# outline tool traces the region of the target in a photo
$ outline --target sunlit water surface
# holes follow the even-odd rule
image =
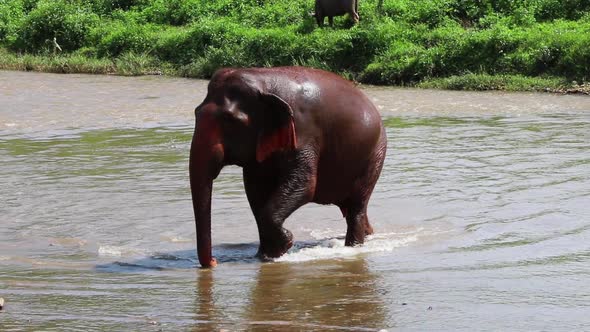
[[[194,117],[192,110],[204,98],[206,81],[151,77],[127,78],[122,77],[0,72],[0,296],[7,302],[0,314],[0,331],[132,331],[286,331],[362,331],[397,330],[478,331],[525,330],[579,331],[590,328],[590,97],[539,94],[470,93],[367,87],[363,89],[381,109],[389,138],[387,161],[370,205],[369,216],[377,232],[360,248],[344,248],[345,223],[336,207],[307,205],[285,222],[297,241],[293,249],[276,262],[262,264],[253,258],[257,248],[257,230],[244,194],[240,168],[226,168],[214,184],[213,217],[213,250],[221,265],[212,270],[197,269],[194,222],[191,209],[187,164]]]

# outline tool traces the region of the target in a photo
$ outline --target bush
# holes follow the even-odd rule
[[[301,5],[301,2],[297,3],[296,1],[275,1],[271,2],[266,2],[260,6],[252,6],[250,9],[241,11],[238,16],[237,19],[245,25],[258,28],[271,27],[283,28],[294,25],[299,25],[308,19],[312,21],[308,15],[311,9]]]
[[[80,47],[85,43],[89,30],[99,22],[99,17],[87,8],[75,5],[65,0],[43,0],[38,2],[36,6],[21,22],[16,31],[17,36],[13,46],[15,49],[33,52],[45,50],[51,47],[51,41],[55,38],[64,51],[74,50]]]
[[[129,52],[138,53],[146,53],[152,51],[157,45],[155,34],[157,27],[152,25],[142,25],[130,22],[125,23],[115,22],[107,26],[105,30],[100,29],[95,32],[96,38],[100,38],[97,45],[98,55],[103,56],[116,57],[123,53]]]
[[[143,12],[148,21],[160,24],[167,24],[177,26],[185,25],[203,16],[204,4],[199,0],[154,0],[149,7],[145,8]]]
[[[536,10],[536,17],[541,20],[554,20],[558,19],[577,20],[581,18],[590,11],[590,1],[586,0],[540,0]]]
[[[141,8],[149,5],[149,0],[72,0],[84,3],[88,3],[92,7],[93,11],[98,13],[102,15],[108,15],[112,12],[118,10],[124,10],[126,11],[135,8]]]
[[[13,39],[16,37],[14,35],[21,21],[25,18],[24,5],[21,1],[7,1],[5,2],[0,2],[0,41],[8,38]]]
[[[432,62],[429,58],[429,51],[423,47],[407,41],[395,41],[385,53],[377,57],[375,61],[369,65],[367,67],[361,76],[362,81],[378,84],[396,84],[400,85],[409,84],[419,81],[422,78],[429,75],[429,71],[432,70]]]
[[[391,0],[389,1],[385,1],[382,10],[385,15],[399,21],[403,21],[411,23],[425,23],[432,27],[436,26],[444,21],[449,14],[452,8],[449,0],[426,0],[422,1],[400,0]]]
[[[120,72],[139,73],[143,67],[174,67],[181,75],[206,77],[222,66],[271,66],[299,64],[327,69],[367,83],[396,84],[413,84],[436,77],[453,77],[466,74],[499,75],[558,76],[580,81],[587,80],[590,72],[590,0],[422,0],[383,0],[383,7],[377,8],[378,0],[360,1],[360,25],[353,26],[349,18],[337,17],[334,28],[317,28],[314,19],[308,14],[314,10],[312,0],[8,0],[0,0],[0,45],[15,50],[35,53],[51,51],[54,36],[64,50],[74,52],[77,58],[105,58],[119,65]]]

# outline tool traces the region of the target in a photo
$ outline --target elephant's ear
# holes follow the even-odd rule
[[[262,123],[258,138],[256,152],[256,158],[258,162],[261,162],[269,157],[273,153],[277,151],[286,151],[295,149],[297,146],[297,141],[295,129],[293,111],[289,104],[277,95],[266,93],[260,93],[260,98],[265,105],[261,119]]]

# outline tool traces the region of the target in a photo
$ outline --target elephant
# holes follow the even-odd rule
[[[282,224],[295,210],[308,203],[338,205],[347,224],[345,246],[363,245],[366,236],[374,233],[366,214],[368,202],[382,169],[387,147],[386,136],[380,114],[368,97],[351,82],[335,74],[321,70],[303,67],[277,67],[272,68],[223,68],[216,71],[209,82],[205,99],[195,109],[195,130],[190,148],[189,173],[197,236],[197,251],[200,264],[204,267],[215,267],[217,263],[211,252],[211,205],[212,183],[226,164],[242,167],[245,192],[256,222],[260,241],[257,256],[264,261],[280,257],[293,245],[293,236]]]
[[[333,16],[340,16],[344,15],[348,13],[355,23],[358,23],[359,19],[358,10],[358,0],[315,0],[315,16],[318,26],[323,26],[323,23],[326,16],[328,17],[330,26],[333,26]]]

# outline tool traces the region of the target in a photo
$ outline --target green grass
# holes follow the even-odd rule
[[[0,50],[0,68],[8,70],[33,71],[37,71],[57,73],[80,73],[103,74],[111,74],[116,72],[114,64],[111,60],[105,59],[92,59],[79,55],[60,55],[56,56],[36,55],[29,54],[19,55],[10,53],[4,50]]]
[[[8,52],[0,48],[0,68],[7,70],[32,71],[61,73],[113,74],[127,76],[163,74],[175,75],[177,72],[160,64],[153,58],[148,56],[131,53],[126,53],[116,58],[91,58],[81,54],[34,55],[30,54],[19,55]]]
[[[467,74],[460,76],[454,76],[443,78],[434,78],[419,83],[416,87],[432,89],[465,90],[477,91],[490,90],[513,91],[535,91],[539,92],[552,91],[559,91],[571,87],[572,84],[561,78],[549,77],[545,78],[537,77],[527,77],[516,75],[501,75],[473,74]]]
[[[363,83],[452,89],[553,91],[575,87],[574,80],[582,85],[590,79],[590,0],[526,0],[504,1],[480,0],[384,0],[382,8],[377,8],[378,0],[360,0],[361,23],[354,27],[348,17],[337,17],[334,28],[317,28],[309,12],[313,11],[313,0],[68,0],[0,0],[0,68],[4,69],[137,75],[159,73],[207,79],[219,67],[302,65],[326,69]],[[53,37],[60,45],[64,52],[54,52]]]

